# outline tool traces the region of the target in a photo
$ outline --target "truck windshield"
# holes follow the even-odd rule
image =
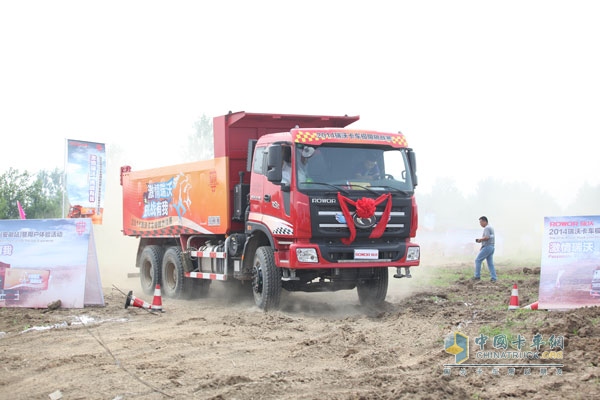
[[[410,169],[405,149],[388,149],[333,146],[325,145],[318,147],[298,145],[295,151],[295,165],[296,181],[300,190],[331,190],[332,185],[344,190],[353,190],[398,191],[412,193],[414,188],[411,178]]]

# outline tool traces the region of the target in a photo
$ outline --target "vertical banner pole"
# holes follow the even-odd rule
[[[66,186],[66,173],[68,154],[68,139],[65,138],[64,151],[63,165],[62,194],[62,217],[64,220],[65,216],[65,198],[67,189]]]

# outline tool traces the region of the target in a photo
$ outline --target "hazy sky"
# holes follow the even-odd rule
[[[0,173],[11,167],[33,171],[64,166],[65,139],[86,140],[121,146],[128,163],[137,169],[176,163],[196,120],[203,114],[211,117],[232,111],[361,115],[357,128],[403,132],[418,155],[420,190],[427,192],[438,176],[452,176],[464,193],[472,193],[477,182],[487,176],[529,182],[566,202],[582,183],[600,184],[597,143],[600,130],[600,1],[259,1],[0,1],[0,131],[4,142],[0,147]]]

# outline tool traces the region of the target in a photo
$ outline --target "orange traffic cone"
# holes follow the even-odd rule
[[[153,301],[151,306],[151,310],[163,312],[162,307],[161,293],[160,284],[157,284],[155,288],[154,296]]]
[[[510,303],[509,302],[508,310],[512,310],[520,308],[519,307],[518,291],[517,284],[514,284],[513,287],[511,294]]]
[[[137,298],[133,295],[133,291],[130,291],[127,296],[125,304],[125,308],[127,308],[130,306],[148,309],[152,308],[150,304],[138,298]]]
[[[535,302],[526,306],[522,307],[524,309],[538,310],[538,301]]]

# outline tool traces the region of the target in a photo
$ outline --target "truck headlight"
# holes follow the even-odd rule
[[[316,249],[312,248],[297,248],[296,251],[296,256],[299,262],[316,263],[318,262],[318,258],[317,254]]]
[[[406,260],[407,261],[418,261],[420,257],[420,247],[416,247],[412,246],[414,247],[408,247],[407,251]]]

